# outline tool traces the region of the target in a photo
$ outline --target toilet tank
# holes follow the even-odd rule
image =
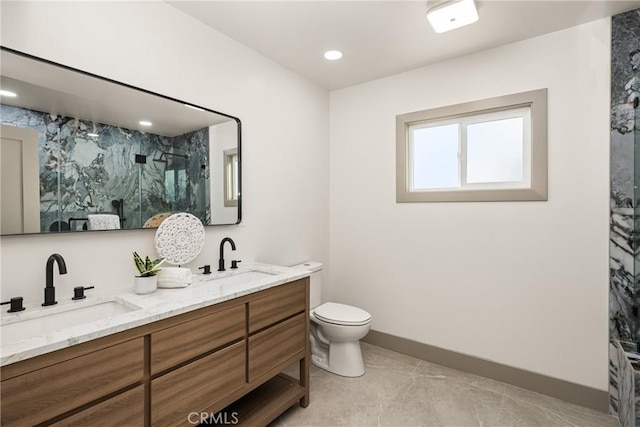
[[[321,304],[322,277],[322,263],[313,261],[309,261],[304,263],[292,266],[294,268],[310,271],[311,272],[310,279],[310,307],[313,308]]]

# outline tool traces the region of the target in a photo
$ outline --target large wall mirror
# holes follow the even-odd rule
[[[241,217],[241,120],[231,116],[137,88],[2,47],[0,53],[0,119],[1,123],[0,234],[53,233],[90,230],[154,228],[174,212],[190,212],[207,225],[237,224]]]

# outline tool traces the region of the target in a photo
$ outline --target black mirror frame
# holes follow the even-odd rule
[[[0,45],[0,52],[6,52],[29,59],[41,62],[84,75],[114,84],[146,94],[162,98],[166,100],[183,104],[188,104],[201,109],[205,111],[226,117],[235,121],[237,125],[237,142],[238,164],[238,190],[237,213],[237,219],[235,223],[227,224],[202,224],[206,226],[213,226],[236,225],[241,223],[242,215],[242,124],[240,119],[234,116],[204,107],[200,105],[161,94],[112,79],[39,57],[17,50]],[[31,235],[60,235],[77,232],[75,230],[59,230],[58,232],[40,233],[4,234],[1,237]],[[134,228],[132,229],[102,230],[84,230],[87,231],[121,231],[140,230],[144,228]]]

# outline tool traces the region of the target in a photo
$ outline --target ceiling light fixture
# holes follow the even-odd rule
[[[202,108],[198,107],[188,104],[184,104],[184,106],[198,111],[206,111]]]
[[[468,25],[477,21],[479,17],[474,0],[452,0],[438,3],[427,10],[427,18],[434,29],[438,33],[442,33]]]
[[[142,127],[143,126],[147,127],[152,126],[152,122],[146,120],[143,120],[139,121],[139,123]]]
[[[342,52],[335,50],[330,50],[324,53],[324,58],[328,60],[336,60],[340,59],[343,55]]]
[[[0,90],[0,96],[13,97],[17,97],[17,94],[13,92],[5,90]]]
[[[87,133],[87,136],[96,138],[100,136],[99,135],[97,132],[97,128],[95,122],[93,122],[93,128],[92,132]]]

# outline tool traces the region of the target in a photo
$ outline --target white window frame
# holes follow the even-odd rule
[[[533,91],[509,95],[461,104],[398,115],[396,119],[396,202],[445,202],[468,201],[514,201],[547,200],[547,89]],[[466,125],[516,117],[524,117],[524,145],[523,170],[524,180],[520,182],[482,183],[466,183]],[[460,137],[458,150],[459,174],[460,187],[435,189],[413,188],[412,157],[413,142],[411,136],[414,129],[445,125],[455,123],[459,124]]]
[[[238,203],[238,190],[237,192],[238,184],[238,150],[234,148],[235,149],[224,150],[223,154],[224,186],[224,207],[237,207]]]

